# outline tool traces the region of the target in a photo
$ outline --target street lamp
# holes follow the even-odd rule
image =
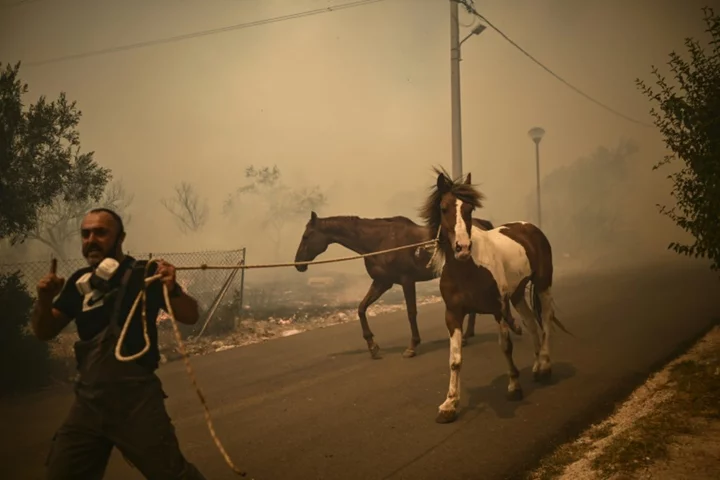
[[[483,24],[478,24],[461,42],[459,38],[459,14],[458,1],[450,0],[451,14],[451,26],[450,30],[451,38],[451,108],[452,134],[452,174],[454,178],[459,179],[462,177],[462,143],[461,120],[460,81],[460,45],[473,35],[478,35],[487,28]]]
[[[528,134],[535,144],[536,148],[536,175],[537,215],[538,227],[542,229],[541,210],[540,183],[540,170],[539,145],[541,140],[545,134],[545,130],[540,127],[535,127],[529,130]]]
[[[482,24],[478,24],[477,26],[472,29],[470,34],[469,34],[465,37],[459,42],[459,45],[461,45],[468,39],[472,36],[481,34],[486,28],[486,26]]]

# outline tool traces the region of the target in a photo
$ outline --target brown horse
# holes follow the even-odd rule
[[[365,254],[431,240],[428,229],[403,216],[380,218],[362,218],[355,216],[338,216],[319,218],[315,212],[311,212],[311,217],[307,224],[295,257],[296,262],[312,261],[326,250],[330,244],[337,243],[359,254]],[[410,346],[404,351],[403,356],[409,358],[416,355],[416,348],[421,342],[417,325],[416,282],[423,282],[437,278],[434,268],[428,265],[432,254],[423,247],[416,249],[406,249],[364,258],[366,270],[373,282],[358,308],[358,313],[363,334],[373,359],[380,358],[378,346],[370,329],[366,315],[367,309],[395,284],[399,284],[403,290],[411,333]],[[469,320],[465,338],[474,336],[475,314],[471,314]],[[474,224],[483,229],[490,230],[494,226],[487,220],[473,219]],[[307,270],[307,265],[296,266],[298,271],[303,272]]]
[[[450,336],[450,377],[449,388],[445,402],[440,406],[436,421],[440,423],[454,422],[459,401],[459,378],[462,361],[462,326],[465,315],[471,313],[493,315],[498,325],[500,346],[508,364],[509,382],[507,396],[508,400],[522,400],[523,394],[518,380],[519,374],[512,357],[513,345],[509,332],[522,333],[512,317],[510,303],[517,309],[533,338],[535,354],[533,373],[537,381],[548,380],[551,375],[550,346],[550,326],[552,321],[569,333],[556,318],[552,293],[553,265],[551,246],[547,238],[539,228],[526,222],[508,223],[487,231],[475,227],[471,222],[472,212],[481,206],[485,196],[471,185],[469,174],[465,182],[452,181],[444,171],[434,169],[438,175],[436,185],[420,212],[432,234],[440,233],[438,249],[434,262],[440,277],[440,291],[446,307],[445,320]],[[525,289],[529,281],[532,285],[533,311],[525,299]]]

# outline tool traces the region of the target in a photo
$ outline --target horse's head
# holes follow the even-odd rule
[[[310,219],[307,224],[300,243],[297,250],[295,258],[295,262],[301,262],[312,261],[319,255],[326,251],[330,243],[329,238],[321,229],[317,214],[313,211]],[[309,266],[305,265],[299,265],[295,268],[300,272],[305,272]]]
[[[438,174],[436,185],[421,212],[432,232],[437,233],[440,229],[440,240],[450,245],[457,260],[464,261],[471,259],[472,235],[471,237],[472,215],[474,210],[481,207],[484,196],[472,186],[470,173],[463,182],[459,180],[454,181],[443,171],[435,169]]]

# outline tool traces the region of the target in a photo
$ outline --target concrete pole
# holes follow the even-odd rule
[[[452,174],[455,179],[461,178],[463,174],[462,161],[462,140],[460,86],[460,52],[459,29],[459,5],[457,0],[449,0],[450,6],[450,15],[451,23],[450,27],[451,61],[451,110],[452,132]]]
[[[538,227],[542,229],[541,204],[540,169],[540,149],[539,147],[540,143],[540,139],[535,140],[536,150],[536,188],[537,202],[537,215]]]

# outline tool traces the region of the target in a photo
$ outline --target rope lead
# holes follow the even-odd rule
[[[204,415],[208,429],[213,440],[228,466],[237,474],[244,477],[247,473],[237,468],[224,448],[215,431],[205,397],[198,384],[183,342],[171,304],[167,286],[163,284],[163,293],[177,344],[184,361],[185,367],[204,410]],[[365,254],[326,260],[273,264],[223,266],[203,264],[196,266],[175,267],[176,270],[240,269],[251,269],[289,267],[304,265],[336,263],[369,257],[406,249],[434,245],[434,251],[431,260],[436,256],[439,231],[435,240],[418,243]],[[125,321],[115,348],[115,358],[123,363],[135,360],[145,354],[150,349],[150,341],[147,328],[147,308],[142,308],[141,313],[145,346],[140,352],[129,356],[122,356],[121,351],[131,319],[141,301],[146,306],[146,289],[149,284],[160,279],[160,274],[145,278],[142,290],[138,294]],[[160,259],[150,259],[144,268],[146,276],[152,263],[158,263]]]

